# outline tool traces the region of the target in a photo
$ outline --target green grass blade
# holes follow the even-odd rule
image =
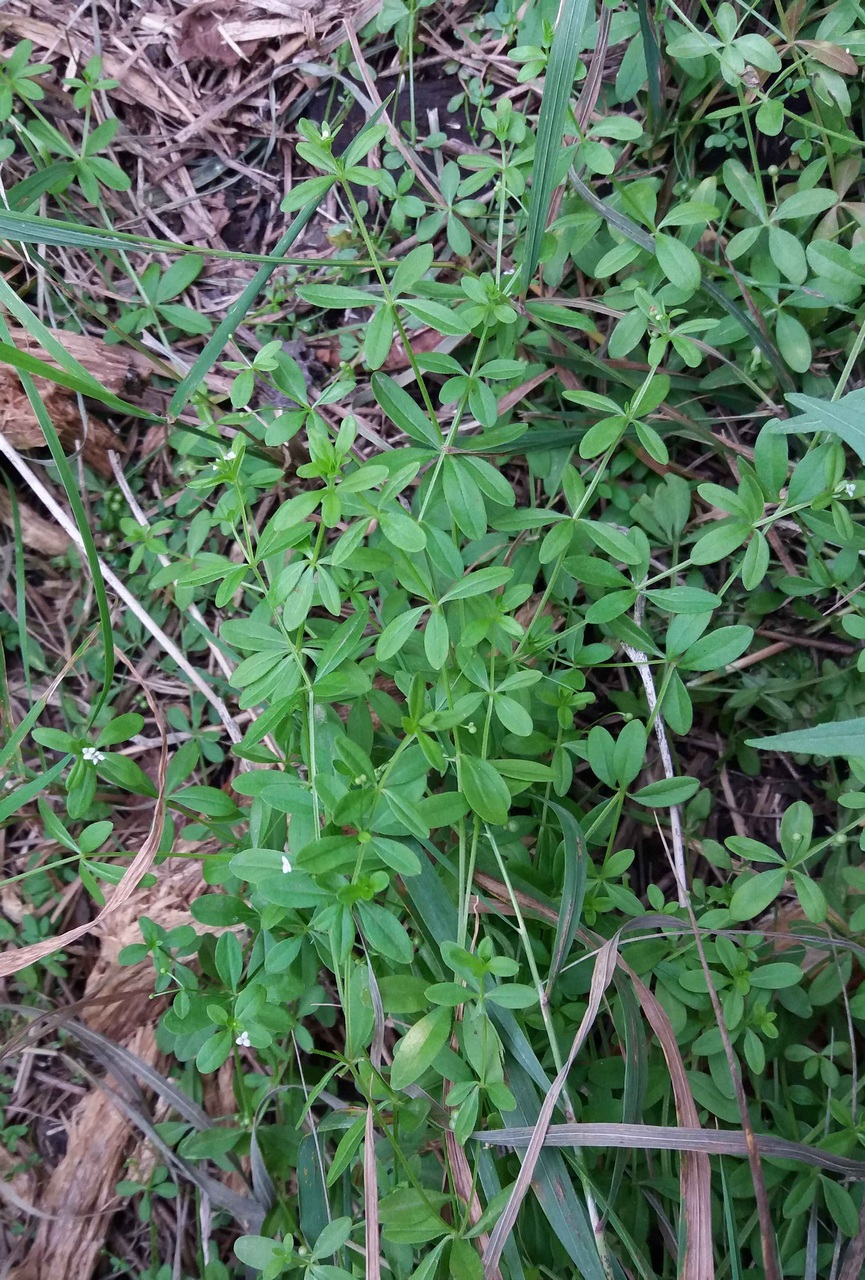
[[[569,952],[581,920],[588,873],[588,857],[582,832],[578,823],[570,812],[558,804],[550,802],[549,806],[559,818],[564,838],[564,876],[559,917],[546,988],[548,997],[552,989],[565,958]]]
[[[199,246],[112,230],[98,230],[83,224],[0,209],[0,240],[28,245],[113,250],[123,245],[149,252],[155,251],[176,254],[194,254],[219,259],[260,263],[272,262],[276,254],[258,254],[213,248],[206,245]],[[303,266],[307,259],[282,259]]]
[[[44,774],[40,774],[29,782],[22,785],[6,796],[0,802],[0,823],[9,817],[30,801],[51,784],[61,774],[72,757],[65,756]]]
[[[168,409],[168,416],[176,418],[218,358],[227,342],[246,315],[258,295],[280,263],[283,254],[297,239],[318,208],[320,201],[314,201],[304,206],[277,244],[272,254],[257,272],[236,301],[229,309],[189,371],[175,391]]]
[[[110,393],[91,375],[82,376],[77,373],[57,368],[26,351],[22,351],[9,343],[0,341],[0,362],[38,377],[97,401],[116,412],[152,421],[158,421],[157,416]]]
[[[313,1245],[330,1220],[330,1212],[326,1186],[326,1177],[322,1162],[318,1140],[316,1134],[306,1134],[300,1142],[297,1160],[297,1181],[301,1230],[309,1246]]]
[[[520,272],[520,293],[524,298],[537,269],[558,166],[561,158],[561,147],[574,79],[581,37],[588,14],[588,0],[562,0],[545,76],[537,132],[533,178],[529,202],[525,252]]]
[[[102,689],[91,707],[88,723],[93,724],[109,695],[115,671],[115,652],[110,610],[98,555],[89,520],[62,445],[40,395],[30,374],[19,369],[20,380],[42,431],[66,494],[81,538],[91,575],[97,607],[104,654]],[[0,279],[0,298],[11,293],[23,316],[22,322],[50,353],[60,360],[61,351],[63,357],[62,364],[71,359],[55,339],[17,297],[4,280]],[[11,336],[4,319],[0,315],[0,340],[11,346]]]
[[[636,4],[640,25],[647,71],[649,102],[648,120],[650,132],[655,135],[662,118],[661,75],[661,56],[653,17],[649,11],[649,0],[636,0]]]
[[[29,705],[33,702],[32,683],[27,638],[27,601],[23,538],[18,500],[14,487],[7,475],[6,485],[9,496],[13,522],[15,557],[15,579],[17,626],[19,647]],[[3,678],[3,694],[6,705],[4,709],[8,712],[8,684],[4,669]],[[8,722],[11,730],[11,715]]]

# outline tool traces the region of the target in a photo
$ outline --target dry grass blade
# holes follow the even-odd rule
[[[566,1060],[547,1093],[526,1149],[526,1155],[508,1201],[491,1235],[489,1246],[484,1255],[484,1280],[493,1280],[505,1243],[515,1223],[521,1204],[530,1187],[536,1164],[550,1126],[552,1115],[577,1055],[597,1017],[604,994],[615,972],[618,952],[618,933],[601,947],[595,962],[587,1007]]]
[[[747,1143],[747,1153],[752,1176],[760,1231],[763,1262],[766,1280],[781,1280],[773,1227],[766,1186],[755,1136],[751,1122],[739,1064],[733,1049],[722,1008],[707,960],[700,929],[691,904],[687,900],[686,905],[691,929],[723,1046]]]
[[[161,735],[161,747],[158,771],[158,792],[148,836],[94,920],[66,931],[62,934],[28,946],[7,951],[0,959],[0,977],[7,977],[62,949],[91,931],[101,921],[128,900],[150,868],[159,848],[164,827],[168,756],[165,723],[152,693],[145,683],[139,681]],[[120,658],[130,670],[134,678],[138,679],[135,667],[120,653]]]
[[[378,1186],[375,1149],[375,1132],[372,1106],[368,1106],[366,1114],[364,1145],[364,1198],[365,1220],[365,1263],[367,1280],[380,1280],[381,1274],[379,1243]]]
[[[700,1127],[687,1127],[598,1122],[594,1123],[566,1123],[550,1125],[543,1144],[552,1147],[607,1147],[650,1150],[666,1150],[747,1157],[749,1153],[748,1136],[741,1130],[711,1130]],[[800,1143],[767,1135],[754,1135],[754,1142],[760,1154],[768,1158],[795,1161],[812,1167],[825,1169],[859,1181],[865,1181],[865,1161],[855,1160]],[[535,1129],[527,1126],[484,1131],[471,1135],[477,1140],[518,1149],[527,1149],[534,1135]],[[707,1270],[702,1269],[692,1274],[707,1275]]]
[[[714,1274],[714,1260],[712,1230],[711,1169],[708,1156],[698,1150],[689,1153],[682,1159],[680,1171],[681,1199],[687,1227],[686,1251],[682,1269],[683,1280],[709,1280]],[[645,1015],[661,1046],[670,1076],[679,1126],[700,1130],[699,1117],[675,1034],[666,1011],[652,992],[620,957],[620,966],[629,978]]]

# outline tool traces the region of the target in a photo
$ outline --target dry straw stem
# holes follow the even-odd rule
[[[174,642],[150,616],[139,602],[106,564],[100,560],[99,567],[105,581],[132,612],[215,709],[232,742],[240,743],[242,734],[225,704],[183,654]],[[0,451],[13,466],[76,546],[83,552],[83,542],[77,528],[29,465],[0,433]]]
[[[681,1274],[684,1280],[711,1280],[714,1274],[712,1237],[711,1168],[707,1155],[698,1150],[684,1155],[680,1167],[681,1198],[687,1226],[686,1250]],[[644,1014],[659,1042],[669,1071],[678,1121],[682,1127],[700,1131],[699,1115],[688,1081],[685,1066],[672,1025],[664,1008],[617,951],[616,963],[632,984]],[[510,907],[508,886],[485,873],[476,872],[474,878],[476,883],[497,899],[496,908],[503,912]],[[519,890],[513,890],[513,896],[526,911],[532,911],[550,923],[557,924],[558,913]],[[579,931],[578,936],[586,947],[600,955],[599,939],[584,931]],[[668,927],[671,922],[657,917],[657,922]]]
[[[506,1241],[515,1224],[522,1203],[531,1185],[536,1165],[545,1141],[554,1111],[576,1057],[597,1017],[604,994],[615,972],[619,937],[618,932],[599,949],[594,968],[587,1007],[576,1034],[567,1059],[552,1084],[545,1098],[528,1144],[521,1168],[506,1205],[490,1237],[489,1245],[484,1255],[484,1280],[494,1280]]]
[[[550,1125],[544,1145],[558,1148],[583,1147],[700,1152],[707,1156],[729,1155],[747,1157],[749,1150],[747,1136],[740,1130],[710,1130],[694,1127],[595,1122]],[[805,1144],[767,1135],[755,1135],[755,1144],[760,1154],[768,1158],[797,1161],[815,1168],[825,1169],[859,1181],[865,1181],[865,1162],[838,1155]],[[490,1144],[509,1146],[515,1149],[527,1148],[533,1132],[530,1128],[515,1127],[482,1131],[473,1136]]]
[[[158,851],[164,827],[168,755],[164,721],[151,691],[143,682],[139,681],[161,735],[162,742],[158,771],[158,792],[148,836],[94,920],[78,926],[59,935],[22,948],[12,948],[0,957],[0,978],[7,977],[66,947],[91,931],[115,910],[128,900],[150,868]],[[136,669],[123,654],[117,654],[130,670],[134,678],[138,679]],[[0,447],[4,444],[0,436]]]

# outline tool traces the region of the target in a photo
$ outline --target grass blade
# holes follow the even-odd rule
[[[561,152],[561,147],[574,79],[581,37],[588,14],[588,0],[562,0],[544,79],[543,94],[538,123],[533,178],[529,203],[525,252],[520,273],[520,293],[524,299],[537,269]]]
[[[115,668],[115,655],[112,623],[105,585],[97,551],[87,514],[62,445],[42,399],[30,374],[19,369],[20,380],[42,431],[67,496],[90,572],[97,604],[104,655],[102,688],[91,709],[89,723],[93,723],[110,694]],[[0,316],[0,339],[11,345],[11,336],[4,319]],[[4,440],[0,440],[0,449],[9,456],[13,452]],[[26,314],[40,328],[44,328],[25,307]],[[59,346],[46,329],[45,334],[55,346]],[[0,280],[0,285],[10,292],[6,283]]]
[[[564,838],[564,875],[561,906],[546,988],[549,997],[557,976],[574,940],[581,918],[588,873],[588,859],[582,832],[576,820],[568,810],[551,801],[549,806],[559,818]]]
[[[576,1033],[567,1058],[543,1101],[521,1169],[512,1189],[510,1197],[491,1235],[489,1247],[484,1258],[484,1275],[487,1280],[500,1259],[504,1241],[513,1227],[521,1204],[533,1180],[536,1165],[542,1151],[544,1135],[549,1127],[552,1114],[577,1055],[596,1020],[606,990],[615,972],[618,949],[618,933],[600,947],[594,965],[587,1007]],[[601,1269],[600,1259],[596,1256],[598,1269]]]
[[[86,376],[60,369],[4,341],[0,343],[0,362],[15,368],[19,373],[23,372],[39,377],[101,403],[116,412],[144,419],[151,422],[159,421],[157,416],[110,393],[94,378],[84,371]]]
[[[648,120],[650,132],[654,135],[661,121],[662,115],[661,80],[661,56],[654,22],[649,10],[649,0],[636,0],[636,4],[639,20],[647,72],[649,100]]]
[[[301,1229],[308,1245],[313,1245],[330,1220],[330,1212],[326,1186],[326,1179],[316,1133],[304,1135],[299,1145],[297,1169],[297,1180]]]
[[[168,409],[168,418],[176,418],[218,358],[227,342],[246,315],[258,295],[280,263],[282,256],[297,239],[321,203],[317,200],[304,206],[276,245],[273,252],[255,274],[234,304],[230,307],[190,369],[175,391]]]
[[[565,1162],[554,1150],[547,1147],[542,1149],[535,1164],[532,1179],[532,1188],[556,1238],[568,1254],[584,1280],[604,1280],[604,1273],[596,1250],[594,1233],[586,1211],[578,1199]],[[508,1080],[518,1106],[510,1115],[521,1116],[525,1126],[530,1116],[538,1116],[539,1108],[538,1097],[528,1076],[517,1065],[510,1065]],[[505,1246],[511,1238],[510,1229],[504,1241]]]
[[[590,1123],[549,1125],[544,1145],[552,1147],[622,1147],[630,1149],[692,1151],[713,1155],[749,1156],[748,1137],[742,1130],[724,1130],[658,1125]],[[865,1162],[802,1143],[769,1135],[754,1134],[758,1154],[763,1157],[800,1163],[834,1172],[859,1181],[865,1181]],[[471,1136],[478,1140],[519,1149],[527,1149],[536,1133],[536,1126],[526,1126],[481,1131]]]

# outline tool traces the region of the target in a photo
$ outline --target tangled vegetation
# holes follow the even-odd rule
[[[127,228],[140,182],[131,125],[98,52],[71,77],[19,39],[0,70],[3,179],[0,359],[43,434],[24,441],[2,427],[7,571],[0,616],[5,672],[2,725],[7,1074],[1,1100],[10,1179],[39,1165],[34,1136],[14,1106],[23,1057],[60,1063],[73,1087],[106,1088],[147,1147],[101,1195],[113,1205],[93,1275],[138,1277],[471,1280],[859,1277],[865,1259],[862,1097],[865,750],[865,526],[863,94],[865,27],[858,3],[710,7],[630,0],[591,13],[584,0],[503,0],[449,17],[447,4],[391,1],[312,69],[318,95],[290,118],[290,184],[278,163],[280,222],[265,253],[175,236],[169,207],[157,239]],[[152,1058],[89,1022],[94,925],[104,942],[121,907],[138,926],[117,942],[115,1005],[143,982],[142,1020],[157,1020]],[[135,354],[152,386],[108,385],[70,341],[83,336]],[[47,392],[108,423],[110,442],[82,455],[59,429]],[[21,1259],[37,1226],[10,1200],[6,1244]],[[37,553],[37,512],[61,521],[66,549]],[[445,82],[441,111],[423,95]],[[181,878],[187,901],[164,905]]]

